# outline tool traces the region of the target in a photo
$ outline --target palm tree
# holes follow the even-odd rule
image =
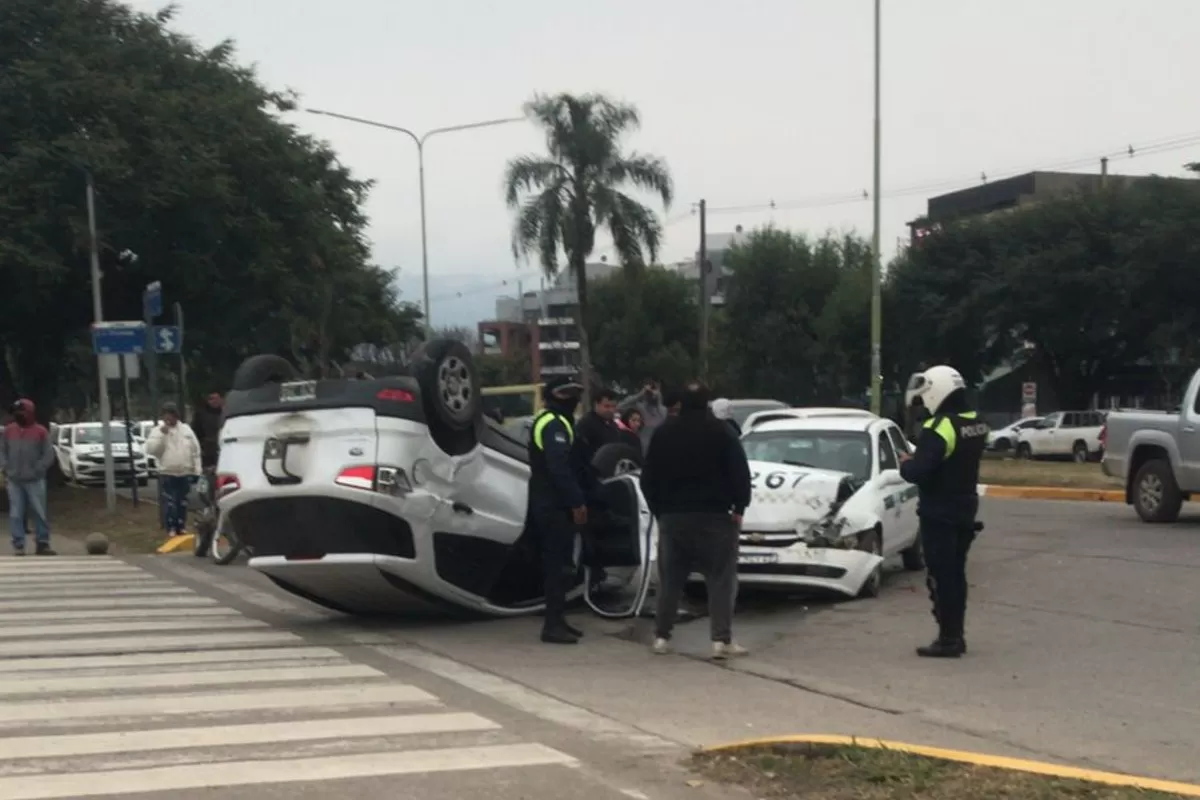
[[[548,278],[558,274],[560,248],[577,285],[581,368],[586,400],[591,390],[591,363],[587,327],[588,301],[585,265],[594,248],[597,229],[605,228],[610,235],[620,264],[634,270],[657,260],[663,228],[655,212],[622,190],[626,185],[660,195],[665,208],[670,206],[674,188],[666,163],[659,157],[621,150],[621,138],[641,125],[637,108],[596,94],[575,95],[538,95],[525,105],[525,114],[545,132],[547,155],[523,155],[509,161],[504,179],[506,203],[516,216],[513,234],[513,257],[536,257]]]

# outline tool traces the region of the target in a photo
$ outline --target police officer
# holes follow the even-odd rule
[[[966,564],[968,551],[975,537],[978,506],[977,487],[981,460],[986,446],[988,428],[967,405],[965,381],[958,371],[945,364],[926,369],[918,382],[917,396],[931,415],[923,422],[914,456],[901,455],[900,476],[919,487],[920,538],[927,566],[927,582],[939,631],[933,644],[917,648],[918,656],[934,658],[958,658],[968,651],[963,633],[967,595]]]
[[[527,508],[527,524],[542,548],[546,616],[540,640],[554,644],[575,644],[582,635],[581,631],[568,623],[565,616],[567,594],[576,570],[573,560],[574,544],[577,532],[581,532],[588,522],[587,499],[594,479],[579,447],[575,446],[574,414],[584,387],[575,378],[557,377],[545,383],[543,394],[546,408],[533,420],[528,448],[530,467]]]

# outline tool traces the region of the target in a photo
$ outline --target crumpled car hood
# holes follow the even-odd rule
[[[798,521],[814,522],[825,516],[836,502],[839,487],[846,473],[819,469],[803,468],[769,462],[749,461],[752,477],[752,502],[744,514],[743,529],[768,531],[794,528]]]

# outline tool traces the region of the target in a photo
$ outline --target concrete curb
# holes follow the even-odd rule
[[[1107,502],[1125,503],[1125,492],[1121,490],[1090,489],[1084,488],[989,485],[979,485],[977,488],[979,496],[1003,499],[1052,500],[1071,501]]]
[[[792,735],[746,740],[701,748],[701,753],[715,753],[785,744],[818,744],[892,750],[932,758],[979,766],[1096,783],[1112,786],[1127,787],[1200,798],[1200,785],[1060,765],[972,752],[937,748],[885,740],[836,735]]]

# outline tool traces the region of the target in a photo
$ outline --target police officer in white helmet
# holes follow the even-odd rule
[[[988,428],[968,406],[965,381],[960,373],[950,366],[938,365],[925,370],[910,388],[921,401],[930,414],[921,427],[914,456],[901,455],[900,471],[903,478],[919,487],[920,538],[927,566],[927,581],[939,634],[932,644],[916,649],[919,656],[934,658],[958,658],[967,652],[964,629],[967,594],[966,565],[968,551],[981,525],[977,527],[979,469],[987,440]]]

